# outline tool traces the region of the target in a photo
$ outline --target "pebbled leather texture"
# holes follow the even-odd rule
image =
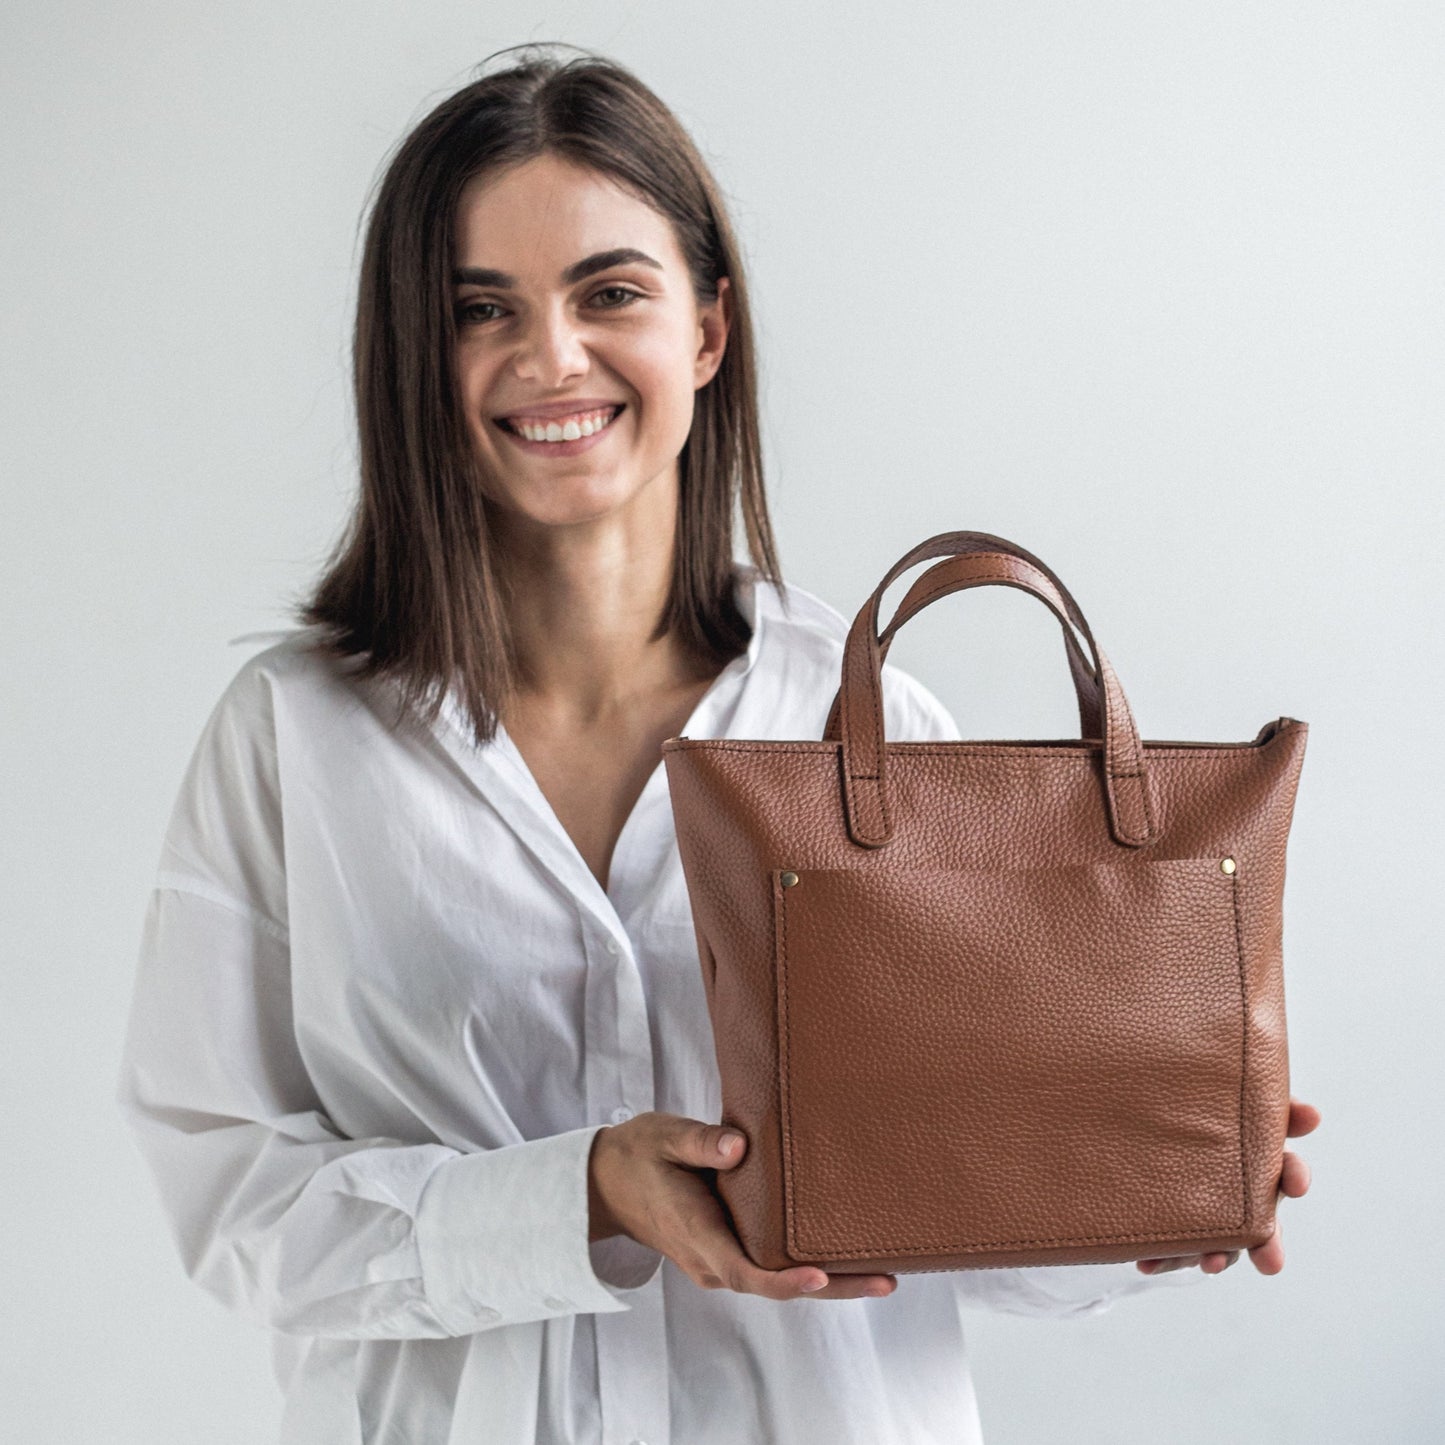
[[[1032,554],[993,534],[951,531],[926,540],[900,559],[857,613],[842,660],[839,692],[821,740],[667,739],[662,749],[721,1076],[724,1122],[748,1136],[744,1163],[717,1176],[717,1188],[748,1256],[765,1269],[811,1262],[831,1272],[888,1273],[1117,1261],[1252,1248],[1272,1232],[1290,1097],[1281,939],[1286,847],[1308,728],[1289,716],[1267,723],[1250,743],[1141,741],[1122,688],[1064,585]],[[977,585],[1016,585],[1059,615],[1080,705],[1080,739],[890,743],[883,737],[880,666],[897,627],[936,598]],[[908,565],[948,555],[918,578],[882,637],[877,630],[880,594]]]

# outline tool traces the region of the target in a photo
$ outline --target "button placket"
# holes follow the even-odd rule
[[[628,1101],[613,1107],[648,1109],[654,1108],[653,1086],[654,1068],[651,1034],[641,973],[634,957],[623,955],[619,960],[615,980],[618,1013],[617,1030],[620,1048],[619,1069],[619,1087],[612,1099]]]
[[[643,979],[629,939],[625,945],[610,931],[600,935],[602,950],[614,966],[608,969],[608,987],[600,997],[611,997],[615,1011],[611,1020],[617,1042],[614,1077],[609,1082],[592,1072],[589,1077],[589,1102],[604,1109],[610,1123],[621,1123],[635,1116],[636,1110],[653,1108],[653,1051]]]
[[[654,1107],[653,1054],[642,975],[630,942],[623,946],[613,929],[625,929],[619,919],[612,929],[591,930],[586,943],[590,961],[587,1069],[588,1103],[593,1117],[624,1123],[635,1111]],[[627,1309],[593,1315],[604,1445],[626,1445],[643,1438],[655,1445],[669,1445],[667,1344],[660,1275],[654,1275],[647,1285],[627,1294]],[[600,1051],[592,1046],[593,1040],[610,1044]]]

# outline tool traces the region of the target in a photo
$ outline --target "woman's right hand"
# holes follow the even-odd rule
[[[725,1288],[781,1300],[800,1298],[835,1299],[890,1295],[897,1286],[896,1275],[829,1274],[810,1264],[774,1271],[757,1267],[744,1252],[705,1173],[735,1168],[746,1152],[746,1142],[735,1130],[668,1113],[650,1111],[597,1131],[589,1160],[589,1241],[621,1233],[666,1255],[702,1289]],[[730,1152],[721,1151],[719,1144],[728,1133],[739,1139]]]

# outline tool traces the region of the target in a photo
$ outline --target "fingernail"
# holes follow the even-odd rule
[[[825,1276],[821,1279],[814,1279],[802,1284],[800,1287],[804,1292],[814,1292],[823,1288],[827,1283],[827,1277]]]
[[[742,1141],[740,1135],[729,1133],[722,1136],[719,1143],[719,1152],[725,1154],[732,1152]]]

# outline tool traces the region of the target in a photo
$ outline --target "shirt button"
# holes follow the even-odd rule
[[[497,1309],[485,1306],[480,1306],[477,1311],[478,1318],[485,1321],[492,1321],[500,1318],[500,1313]]]
[[[548,1295],[544,1300],[544,1304],[548,1309],[557,1310],[564,1310],[570,1308],[570,1302],[564,1299]]]
[[[620,1106],[612,1111],[610,1117],[612,1123],[619,1124],[633,1118],[633,1110],[624,1106]]]
[[[609,937],[606,941],[606,949],[609,954],[616,955],[619,953],[619,946],[614,938]]]

